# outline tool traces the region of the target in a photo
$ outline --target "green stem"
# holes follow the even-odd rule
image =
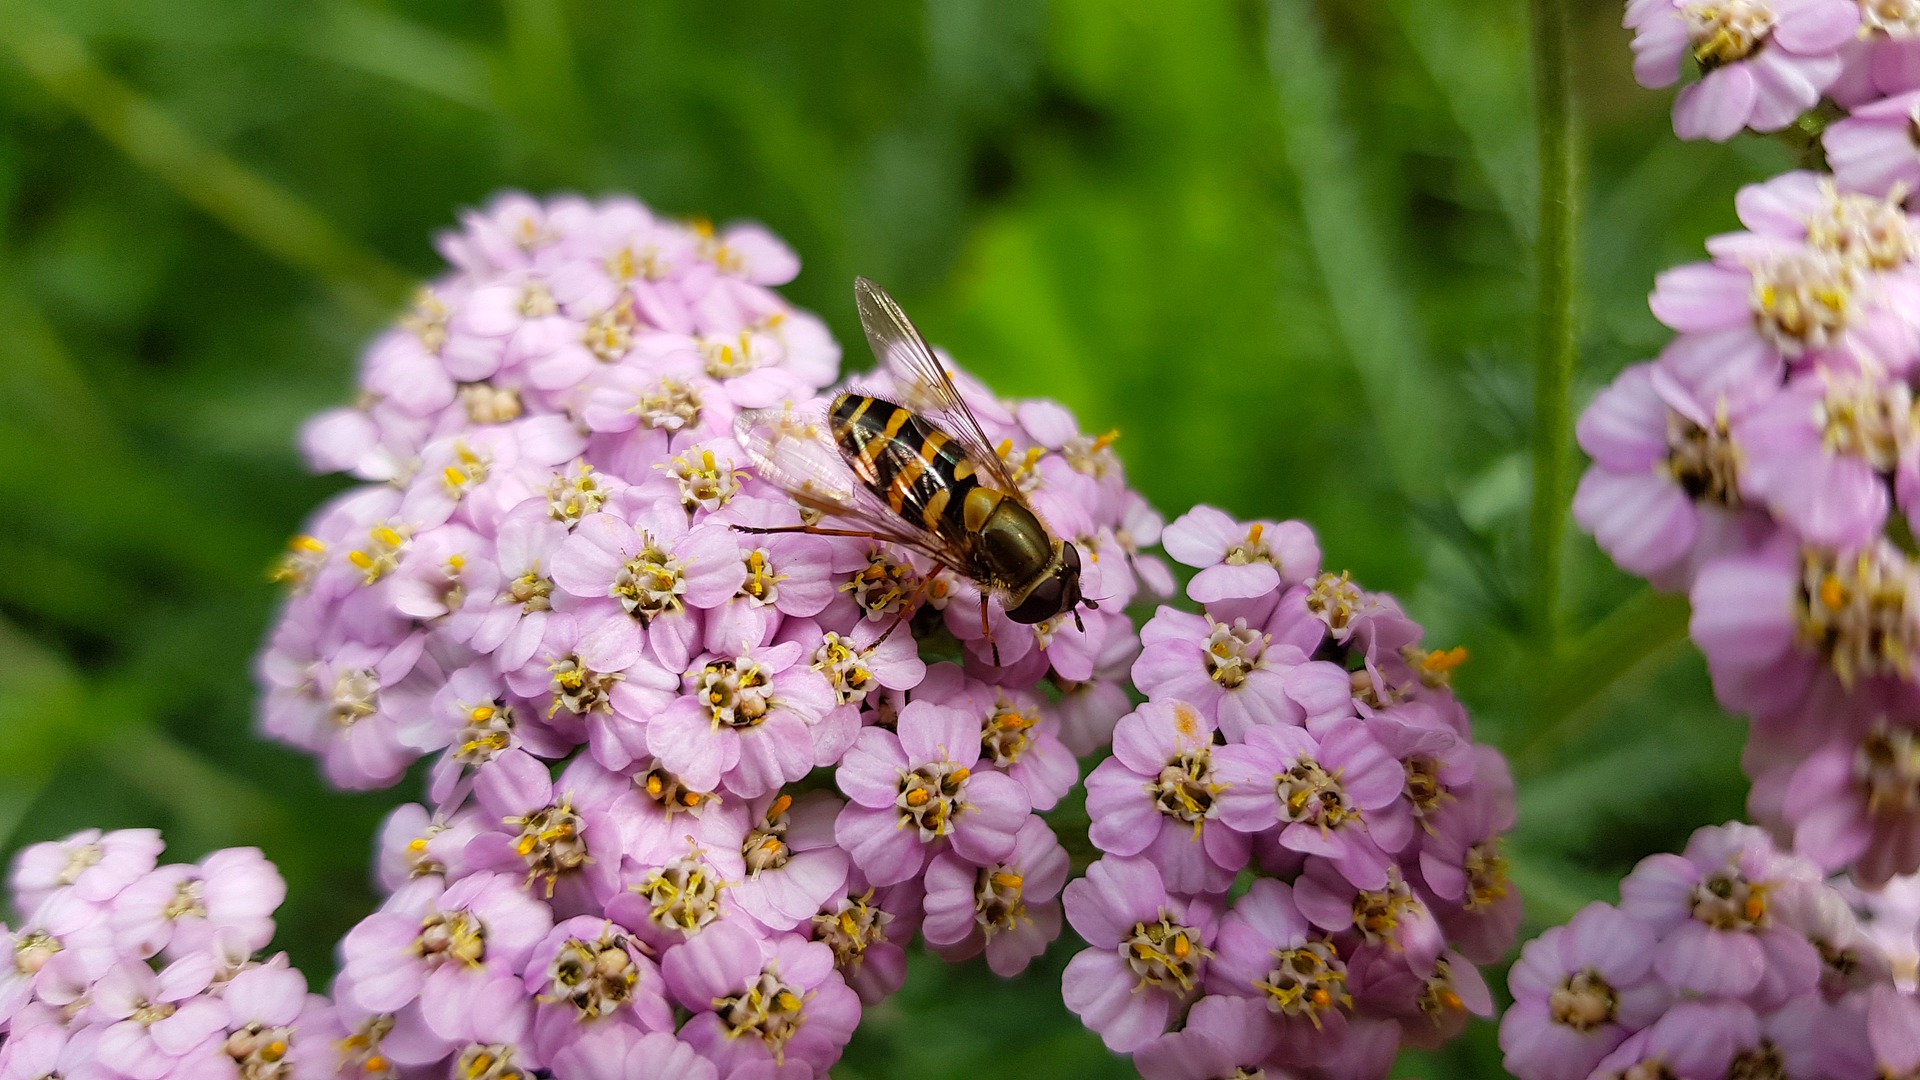
[[[1534,581],[1530,609],[1533,629],[1545,650],[1554,646],[1561,589],[1561,555],[1568,511],[1571,431],[1570,389],[1577,356],[1574,321],[1576,210],[1572,88],[1570,81],[1566,0],[1531,0],[1538,156],[1541,187],[1537,252],[1538,294],[1537,356],[1530,550]]]

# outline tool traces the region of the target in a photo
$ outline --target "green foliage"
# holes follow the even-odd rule
[[[0,831],[6,849],[89,825],[161,825],[180,859],[226,844],[261,844],[291,880],[280,938],[316,979],[330,972],[330,943],[374,902],[365,870],[371,830],[396,795],[343,796],[324,789],[310,762],[252,737],[250,661],[276,602],[262,572],[304,515],[341,482],[304,476],[290,448],[296,422],[347,395],[357,349],[435,262],[430,234],[501,187],[635,193],[666,212],[765,220],[808,264],[789,294],[857,342],[848,291],[856,272],[886,282],[937,340],[1003,394],[1059,397],[1093,430],[1116,426],[1134,480],[1170,516],[1201,500],[1245,516],[1302,517],[1318,527],[1329,562],[1402,595],[1439,644],[1466,643],[1476,657],[1457,679],[1484,735],[1514,755],[1523,795],[1511,856],[1535,931],[1612,890],[1634,860],[1740,811],[1739,726],[1714,711],[1677,602],[1649,600],[1577,534],[1560,546],[1559,607],[1538,622],[1527,526],[1531,481],[1538,204],[1527,12],[1521,0],[1383,0],[1157,3],[1141,0],[933,0],[925,5],[478,0],[0,0]],[[1786,164],[1778,147],[1679,145],[1666,130],[1665,97],[1632,87],[1615,5],[1572,10],[1569,77],[1579,107],[1575,410],[1621,366],[1651,354],[1662,338],[1643,301],[1654,275],[1733,223],[1732,191]],[[918,962],[913,984],[863,1026],[841,1076],[1127,1076],[1057,1001],[1066,943],[1021,981]],[[1499,1071],[1491,1026],[1478,1024],[1459,1048],[1402,1062],[1404,1075],[1478,1077]]]

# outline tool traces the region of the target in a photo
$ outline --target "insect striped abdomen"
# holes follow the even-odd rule
[[[831,428],[835,443],[859,480],[883,500],[893,512],[911,524],[956,540],[966,537],[962,508],[968,493],[978,486],[974,467],[958,444],[945,432],[902,407],[880,399],[842,393],[831,409]]]

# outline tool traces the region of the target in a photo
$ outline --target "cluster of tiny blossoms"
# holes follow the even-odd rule
[[[1650,855],[1623,881],[1619,907],[1595,903],[1525,946],[1508,979],[1515,1001],[1503,1019],[1500,1037],[1508,1069],[1521,1080],[1634,1080],[1649,1077],[1707,1080],[1772,1077],[1800,1080],[1858,1080],[1909,1076],[1920,1061],[1920,1005],[1896,989],[1887,954],[1849,905],[1847,893],[1823,882],[1821,870],[1808,859],[1777,848],[1765,830],[1736,823],[1697,830],[1683,853]],[[1907,919],[1903,952],[1912,954],[1912,922]]]
[[[1422,631],[1391,598],[1359,589],[1345,573],[1325,573],[1312,531],[1298,522],[1241,522],[1202,506],[1169,525],[1162,540],[1170,556],[1199,570],[1188,587],[1200,615],[1162,607],[1145,627],[1133,677],[1148,701],[1118,723],[1111,757],[1086,779],[1091,839],[1104,855],[1066,889],[1066,916],[1090,948],[1072,958],[1064,977],[1065,1001],[1115,1051],[1130,1053],[1147,1080],[1206,1080],[1257,1075],[1383,1077],[1402,1042],[1431,1047],[1457,1033],[1470,1014],[1490,1015],[1492,1001],[1475,965],[1494,962],[1507,950],[1522,911],[1498,846],[1513,817],[1512,781],[1498,752],[1472,743],[1467,715],[1447,685],[1464,652],[1422,650]]]
[[[21,917],[12,928],[0,927],[0,1076],[12,1080],[325,1080],[331,1076],[332,1014],[326,999],[309,995],[305,979],[281,954],[255,960],[274,935],[273,914],[286,894],[282,878],[256,848],[218,850],[195,864],[156,865],[163,843],[154,830],[88,831],[58,841],[31,845],[17,855],[9,880],[11,906]]]
[[[1754,718],[1745,766],[1754,780],[1751,813],[1827,871],[1848,867],[1867,886],[1920,869],[1920,568],[1912,518],[1920,499],[1920,229],[1906,204],[1920,177],[1920,151],[1911,135],[1920,101],[1920,4],[1882,0],[1632,0],[1628,7],[1644,83],[1689,49],[1706,74],[1676,105],[1680,133],[1773,130],[1802,115],[1824,91],[1833,106],[1805,116],[1830,171],[1797,170],[1741,190],[1735,202],[1744,231],[1709,239],[1710,260],[1662,273],[1650,300],[1653,313],[1677,334],[1653,362],[1628,367],[1579,421],[1579,440],[1594,462],[1575,497],[1575,515],[1619,565],[1660,587],[1691,592],[1693,637],[1706,655],[1721,704]],[[1741,102],[1758,109],[1744,120],[1716,113]]]
[[[1083,587],[1102,607],[1023,626],[995,607],[983,631],[975,586],[908,553],[859,537],[752,531],[803,525],[802,509],[754,470],[732,433],[738,412],[787,403],[823,418],[840,353],[822,324],[772,291],[797,271],[797,259],[764,230],[667,221],[630,199],[545,201],[510,194],[440,242],[454,271],[423,291],[412,314],[366,354],[360,401],[311,422],[303,440],[312,463],[368,481],[323,507],[277,569],[292,593],[260,663],[266,733],[315,754],[340,787],[385,787],[427,755],[427,800],[396,811],[380,844],[386,903],[345,937],[335,986],[347,1076],[523,1077],[544,1069],[565,1077],[826,1075],[868,1005],[898,989],[912,936],[953,959],[984,953],[995,972],[1017,973],[1058,934],[1067,857],[1040,818],[1079,778],[1076,755],[1104,745],[1126,704],[1125,677],[1140,645],[1123,611],[1143,580],[1170,589],[1168,570],[1136,550],[1157,540],[1161,521],[1127,485],[1107,439],[1082,436],[1070,415],[1051,403],[1003,404],[962,375],[961,388],[1035,510],[1083,553]]]

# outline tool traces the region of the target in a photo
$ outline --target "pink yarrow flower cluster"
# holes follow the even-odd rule
[[[1595,462],[1581,483],[1574,515],[1621,567],[1664,589],[1691,591],[1694,638],[1706,654],[1721,703],[1754,718],[1745,764],[1755,783],[1748,810],[1828,871],[1849,867],[1869,887],[1920,869],[1920,759],[1910,748],[1920,729],[1920,587],[1912,516],[1920,491],[1920,417],[1913,402],[1920,379],[1920,236],[1909,208],[1920,179],[1920,151],[1912,135],[1920,107],[1920,6],[1905,0],[1628,0],[1637,75],[1645,86],[1668,85],[1690,66],[1700,73],[1674,104],[1679,135],[1725,139],[1743,128],[1769,133],[1791,126],[1818,136],[1820,171],[1794,171],[1741,190],[1736,205],[1745,231],[1708,240],[1711,261],[1664,272],[1651,297],[1652,312],[1677,335],[1653,362],[1630,367],[1594,400],[1579,424],[1580,443]]]
[[[1470,1015],[1490,1016],[1493,1005],[1476,965],[1497,961],[1509,946],[1521,912],[1498,845],[1513,818],[1512,784],[1500,755],[1472,742],[1467,716],[1446,683],[1464,652],[1424,650],[1421,630],[1394,601],[1323,569],[1314,534],[1300,522],[1241,522],[1202,506],[1167,527],[1162,541],[1172,557],[1198,570],[1188,588],[1200,615],[1162,607],[1142,631],[1143,648],[1132,675],[1148,701],[1118,723],[1111,757],[1086,779],[1091,841],[1104,855],[1066,889],[1066,916],[1089,946],[1065,970],[1064,1000],[1113,1050],[1131,1054],[1148,1080],[1189,1080],[1232,1075],[1383,1077],[1402,1042],[1431,1047],[1457,1033]]]
[[[1662,273],[1650,300],[1653,313],[1677,334],[1654,361],[1629,368],[1597,396],[1577,425],[1581,445],[1593,460],[1576,496],[1574,515],[1621,567],[1664,589],[1690,591],[1693,638],[1705,652],[1720,703],[1754,718],[1745,764],[1754,782],[1749,812],[1828,871],[1850,867],[1869,887],[1920,868],[1920,677],[1920,569],[1915,563],[1913,512],[1920,495],[1920,262],[1920,234],[1907,203],[1920,178],[1920,155],[1911,136],[1920,78],[1920,5],[1847,0],[1634,1],[1627,6],[1643,83],[1672,69],[1687,48],[1705,73],[1675,107],[1680,132],[1728,137],[1742,125],[1774,131],[1827,93],[1849,116],[1815,122],[1831,172],[1795,171],[1743,189],[1736,200],[1743,231],[1708,240],[1711,260]]]
[[[1900,996],[1911,1013],[1911,999],[1895,993],[1886,957],[1839,889],[1827,885],[1813,862],[1778,848],[1763,829],[1737,823],[1697,830],[1683,853],[1650,855],[1623,881],[1619,906],[1595,903],[1525,946],[1508,979],[1515,1001],[1502,1020],[1500,1039],[1507,1069],[1521,1080],[1628,1080],[1648,1076],[1703,1077],[1783,1076],[1856,1080],[1908,1074],[1912,1061],[1890,1072],[1876,1072],[1875,1052],[1896,1021],[1882,1018],[1882,995]]]
[[[867,1005],[898,989],[915,933],[949,959],[982,954],[996,973],[1018,973],[1059,934],[1067,857],[1040,818],[1080,777],[1076,755],[1104,745],[1126,704],[1126,676],[1140,646],[1123,608],[1142,587],[1169,589],[1169,572],[1140,549],[1157,541],[1162,522],[1127,485],[1109,437],[1089,437],[1055,404],[1003,403],[958,371],[962,392],[1037,514],[1082,553],[1082,589],[1101,605],[1029,626],[1010,621],[995,599],[983,633],[975,584],[876,539],[786,531],[811,520],[735,441],[734,420],[742,410],[784,407],[822,421],[840,353],[821,323],[773,291],[797,272],[797,259],[765,230],[669,221],[633,201],[507,196],[440,241],[453,267],[366,356],[356,405],[318,417],[304,435],[311,462],[367,481],[321,508],[275,573],[292,591],[259,665],[266,733],[313,753],[340,787],[384,787],[429,755],[427,800],[394,813],[381,845],[385,905],[346,936],[335,988],[347,1071],[377,1059],[399,1070],[482,1076],[825,1076]],[[922,661],[929,638],[957,662]]]
[[[157,864],[164,844],[154,830],[86,831],[56,841],[31,845],[17,854],[8,880],[10,905],[19,919],[0,929],[0,1077],[81,1080],[200,1080],[206,1078],[330,1080],[329,1048],[335,1022],[327,1000],[309,993],[305,979],[280,952],[261,959],[274,934],[273,914],[286,894],[282,878],[256,848],[214,851],[196,864]]]

